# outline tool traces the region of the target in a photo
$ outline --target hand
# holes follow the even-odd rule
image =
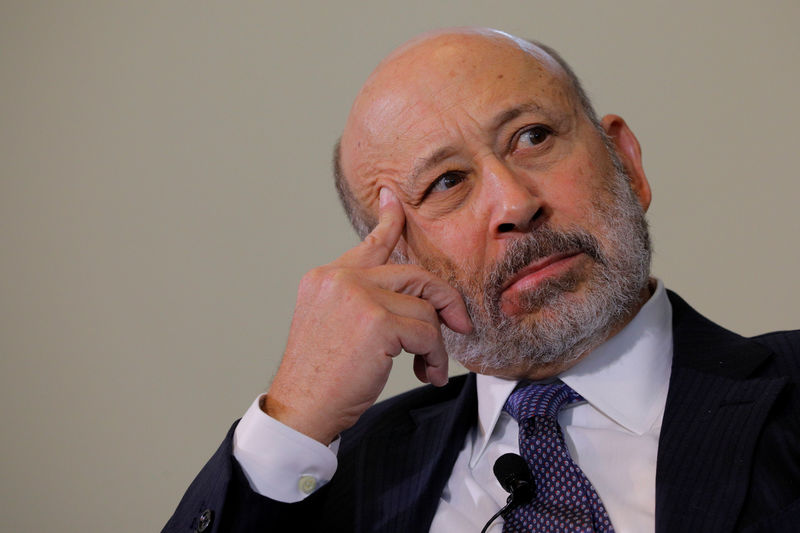
[[[386,384],[394,357],[404,350],[415,355],[414,371],[419,380],[439,386],[446,384],[448,359],[440,331],[441,322],[456,332],[469,333],[472,327],[465,305],[459,293],[444,281],[417,266],[387,264],[405,226],[405,216],[399,201],[387,187],[380,191],[380,212],[378,225],[361,243],[330,264],[311,270],[301,281],[286,350],[277,374],[268,392],[263,408],[270,416],[327,445],[342,431],[352,426],[377,399]]]

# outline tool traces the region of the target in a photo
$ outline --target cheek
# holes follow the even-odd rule
[[[603,185],[602,170],[590,161],[586,161],[559,170],[550,176],[552,186],[549,190],[549,202],[553,210],[555,222],[561,225],[570,222],[578,222],[594,210],[594,206],[598,201],[602,201],[607,197],[607,192]]]
[[[448,220],[417,220],[408,216],[406,226],[406,239],[410,253],[422,264],[433,262],[439,263],[443,261],[456,265],[461,269],[471,269],[483,262],[485,243],[481,237],[482,233],[476,228],[476,224],[464,221]]]

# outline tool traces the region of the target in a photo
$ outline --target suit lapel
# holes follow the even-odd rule
[[[762,346],[721,328],[699,315],[674,293],[670,293],[673,311],[674,353],[671,379],[659,443],[656,479],[656,532],[685,531],[723,532],[732,531],[747,490],[751,462],[758,434],[776,397],[787,381],[783,378],[773,379],[751,377],[755,369],[770,357],[771,353]]]
[[[370,469],[369,475],[361,475],[359,481],[360,501],[369,503],[357,505],[359,531],[394,532],[427,531],[434,517],[440,498],[465,439],[477,416],[477,395],[474,374],[469,374],[456,398],[411,411],[407,417],[379,434],[368,435],[369,442],[362,446],[363,453],[359,460],[363,473]]]

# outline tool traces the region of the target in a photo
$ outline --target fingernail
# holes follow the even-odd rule
[[[384,187],[380,189],[379,196],[379,204],[381,208],[386,206],[389,202],[391,198],[391,192],[388,188]]]

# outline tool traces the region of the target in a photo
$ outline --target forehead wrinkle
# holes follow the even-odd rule
[[[377,197],[377,189],[381,181],[381,176],[389,176],[399,173],[398,169],[394,167],[391,161],[385,158],[361,153],[362,157],[358,158],[353,164],[352,175],[355,179],[351,183],[351,187],[353,194],[362,206],[369,209],[373,202]],[[367,151],[375,152],[375,147],[367,147]]]
[[[408,102],[397,112],[393,113],[394,116],[403,116],[412,117],[418,108],[427,109],[432,103],[436,102],[436,108],[432,111],[428,113],[421,113],[422,117],[418,120],[403,121],[402,127],[396,128],[395,138],[403,137],[422,122],[426,121],[430,117],[437,117],[441,119],[447,112],[461,105],[465,102],[475,100],[476,96],[474,94],[468,95],[464,95],[460,98],[443,98],[443,94],[449,91],[456,83],[455,82],[444,85],[437,90],[433,90],[430,85],[416,86],[416,90],[424,90],[424,95],[414,99],[412,102]]]

